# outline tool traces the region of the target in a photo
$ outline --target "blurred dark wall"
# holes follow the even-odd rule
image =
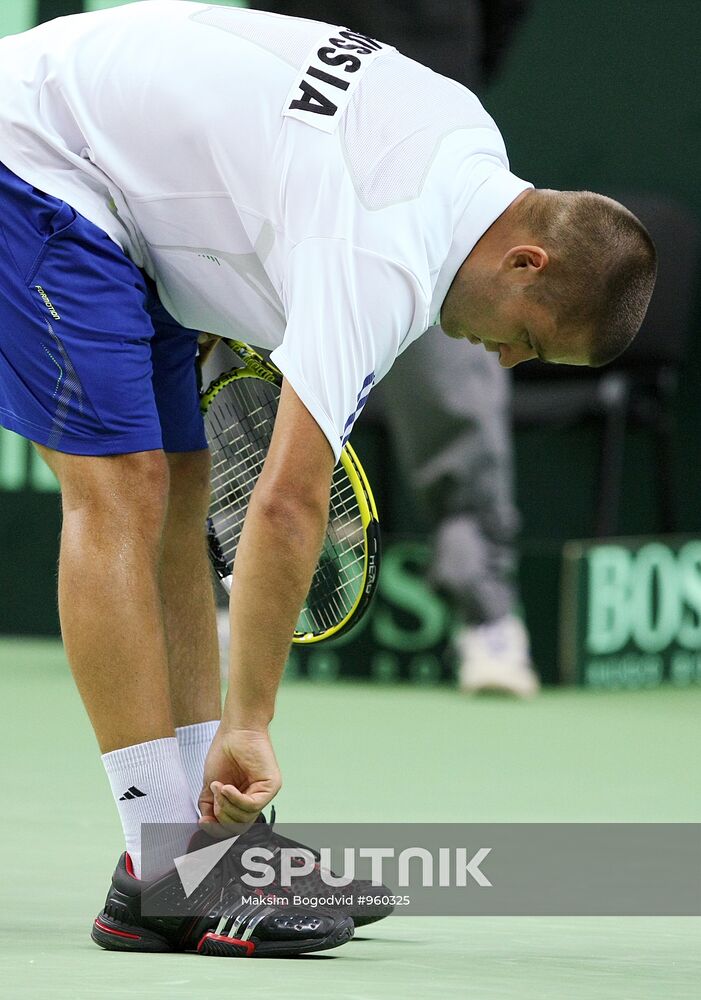
[[[57,17],[82,12],[84,6],[82,0],[36,0],[36,23],[42,23]]]
[[[495,72],[518,24],[527,8],[529,0],[462,0],[461,4],[450,0],[376,0],[372,4],[359,0],[263,0],[251,6],[293,16],[306,17],[348,26],[364,32],[396,46],[402,53],[474,89],[481,87]]]
[[[665,193],[677,198],[701,224],[701,78],[698,40],[701,36],[701,4],[678,0],[663,4],[646,0],[589,0],[585,3],[563,3],[559,0],[535,0],[497,76],[481,97],[503,131],[514,171],[543,187]],[[593,491],[587,474],[596,460],[596,438],[585,431],[570,434],[565,444],[542,432],[519,436],[518,479],[526,536],[571,537],[588,514]],[[697,279],[694,319],[682,372],[678,412],[678,510],[680,531],[701,531],[701,294],[701,273]],[[634,533],[654,530],[653,454],[644,433],[629,434],[621,531]],[[529,456],[539,454],[537,470]]]

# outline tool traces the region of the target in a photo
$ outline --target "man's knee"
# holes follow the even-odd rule
[[[168,462],[163,452],[155,450],[121,455],[99,456],[70,455],[37,446],[39,452],[58,478],[61,488],[64,514],[80,510],[95,517],[106,516],[116,521],[137,519],[146,527],[149,523],[156,528],[163,521],[168,506],[169,476]]]

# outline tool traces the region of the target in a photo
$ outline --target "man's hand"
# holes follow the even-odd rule
[[[198,804],[202,815],[201,823],[251,823],[268,803],[274,798],[281,786],[281,776],[267,730],[223,729],[224,722],[215,737],[205,762],[204,785]]]

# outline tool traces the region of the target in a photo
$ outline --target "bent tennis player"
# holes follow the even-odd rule
[[[655,280],[655,251],[646,230],[624,206],[594,193],[539,190],[511,173],[500,131],[472,93],[379,42],[343,27],[179,0],[152,0],[102,12],[72,16],[0,41],[0,424],[30,439],[61,482],[63,510],[58,603],[67,657],[93,726],[124,831],[125,849],[92,935],[104,948],[141,951],[199,951],[206,954],[288,954],[335,946],[352,935],[351,914],[232,911],[221,898],[200,917],[155,922],[142,915],[141,823],[164,823],[162,870],[148,885],[167,896],[177,889],[172,859],[188,851],[171,824],[252,822],[276,795],[282,781],[269,734],[280,676],[324,535],[332,470],[367,393],[403,350],[439,319],[448,335],[497,353],[506,368],[535,357],[558,364],[603,365],[625,349],[642,323]],[[208,504],[210,470],[194,372],[198,331],[239,338],[270,351],[285,380],[270,451],[247,513],[232,589],[230,683],[221,711],[214,606],[203,532]]]

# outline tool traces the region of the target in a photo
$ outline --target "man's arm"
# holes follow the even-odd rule
[[[275,699],[296,622],[308,590],[323,542],[327,522],[331,479],[334,465],[333,451],[319,426],[288,383],[284,382],[269,452],[260,477],[252,495],[236,557],[231,596],[231,634],[229,686],[221,724],[207,759],[200,805],[204,822],[250,822],[280,789],[281,780],[267,730],[274,713]]]

